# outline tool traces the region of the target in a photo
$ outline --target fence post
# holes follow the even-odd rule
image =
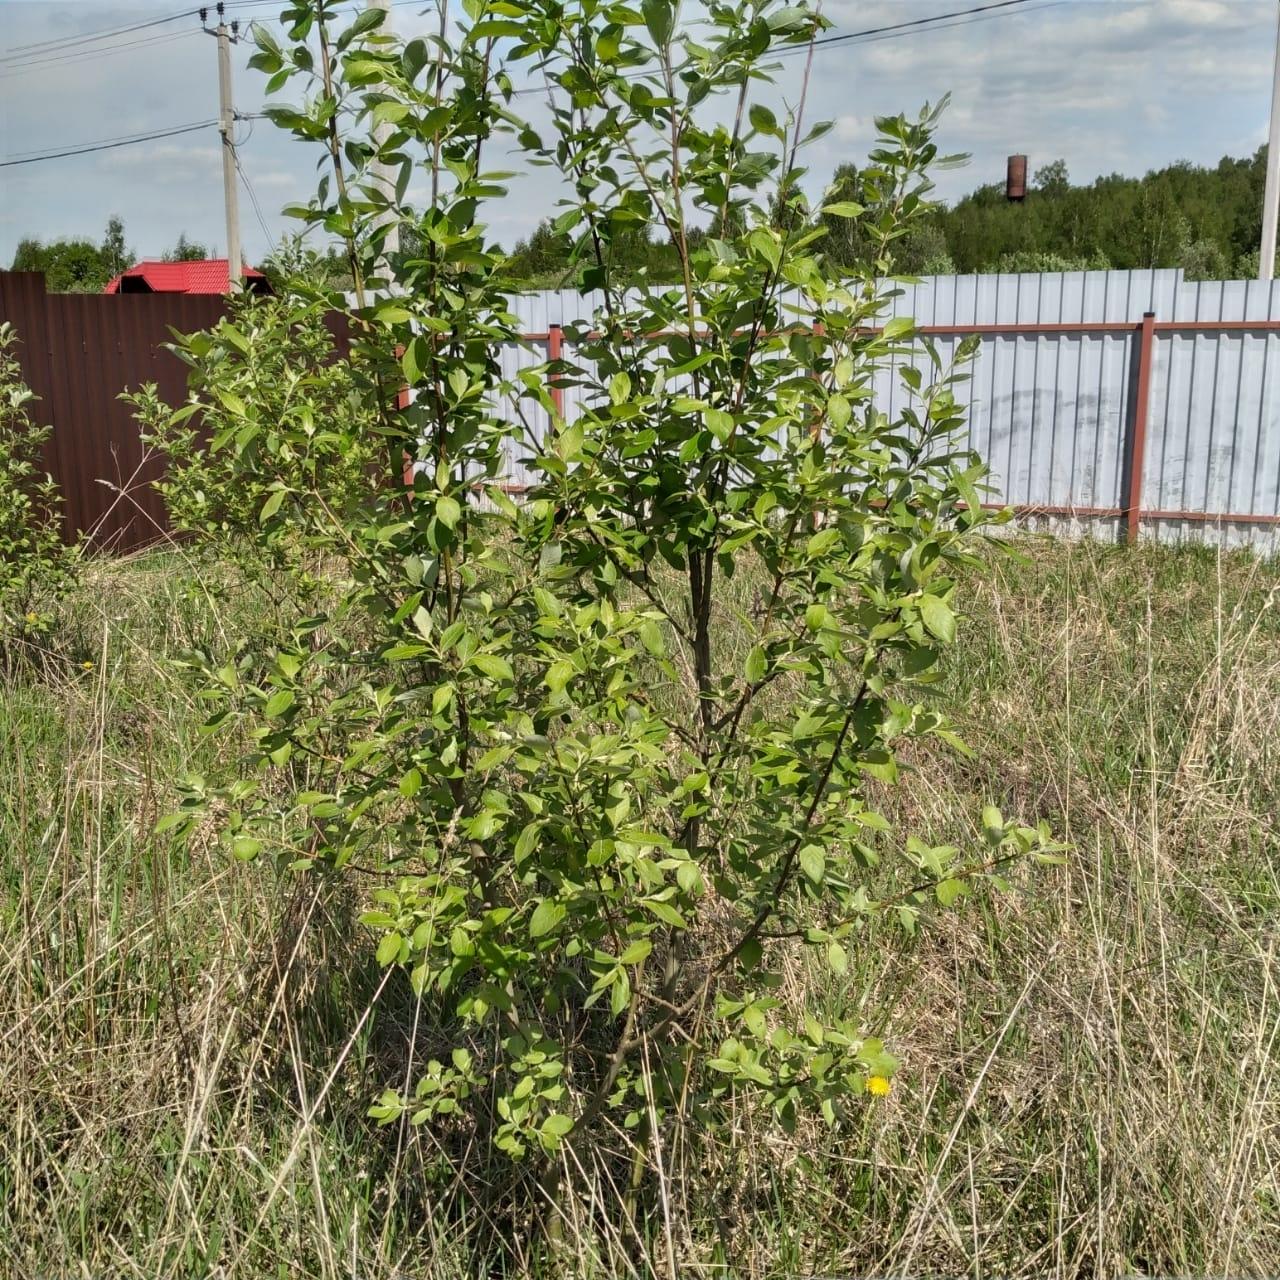
[[[1143,478],[1154,345],[1155,312],[1146,311],[1139,330],[1137,383],[1128,443],[1128,484],[1124,502],[1125,538],[1127,544],[1132,545],[1138,541],[1143,492]]]
[[[406,489],[413,490],[415,477],[414,461],[407,450],[402,450],[402,482]],[[412,402],[412,395],[408,385],[402,382],[398,387],[395,400],[395,408],[398,414],[409,408]],[[395,357],[398,365],[406,351],[403,345],[397,344],[395,348]]]
[[[820,410],[815,413],[815,418],[811,428],[811,436],[815,443],[820,439],[822,415]],[[825,325],[820,321],[815,321],[812,326],[812,334],[814,338],[820,341],[825,337]],[[815,371],[814,380],[821,381],[818,375]]]
[[[550,362],[559,362],[562,357],[562,328],[561,324],[551,323],[548,329],[548,358]],[[563,389],[555,380],[553,376],[550,382],[550,392],[555,411],[562,420],[564,416],[564,396]]]

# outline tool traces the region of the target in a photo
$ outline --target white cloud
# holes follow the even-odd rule
[[[1139,173],[1183,157],[1203,164],[1252,150],[1266,134],[1276,21],[1274,0],[1033,0],[1029,4],[891,38],[829,45],[815,52],[806,120],[832,119],[836,126],[806,156],[813,186],[821,186],[837,162],[860,159],[873,140],[875,114],[916,111],[922,103],[953,95],[938,138],[941,151],[973,153],[969,167],[938,175],[939,191],[946,199],[1003,177],[1006,154],[1026,151],[1033,168],[1060,155],[1077,181],[1116,171]],[[157,254],[181,232],[210,244],[224,241],[219,151],[213,129],[113,151],[6,170],[0,185],[0,262],[25,234],[99,236],[110,213],[123,215],[130,243],[142,254]],[[176,37],[111,56],[45,64],[0,80],[0,154],[48,148],[212,118],[218,109],[214,46],[191,17],[160,29]],[[131,6],[82,0],[2,3],[9,48],[172,14],[172,0],[139,0]],[[316,153],[258,119],[240,154],[272,232],[285,229],[277,209],[314,191]],[[511,182],[511,197],[489,211],[488,222],[506,243],[526,233],[555,207],[556,191],[547,171],[532,171]],[[968,7],[954,0],[826,0],[835,35]],[[247,44],[236,50],[236,103],[246,113],[261,108],[263,78],[247,69]],[[777,100],[796,101],[805,59],[786,57],[777,84]],[[252,257],[269,248],[248,201],[241,200],[245,242]],[[429,20],[406,5],[394,11],[396,26],[406,35],[424,29]],[[545,103],[533,95],[516,101],[531,118],[546,124]],[[494,167],[508,167],[499,141],[491,152]]]
[[[843,142],[856,142],[866,147],[875,137],[874,120],[869,117],[862,117],[850,114],[838,116],[835,120],[832,132],[837,139]]]

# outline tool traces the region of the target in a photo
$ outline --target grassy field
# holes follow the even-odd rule
[[[1273,563],[1193,549],[1123,549],[1024,539],[1029,564],[1001,562],[969,586],[970,610],[943,695],[977,756],[925,755],[883,806],[924,835],[972,831],[986,800],[1013,814],[1048,817],[1073,848],[1065,867],[1021,869],[1008,892],[962,903],[912,941],[888,930],[865,934],[846,983],[789,974],[789,1000],[849,1010],[884,1031],[905,1067],[857,1132],[803,1128],[791,1139],[744,1111],[722,1148],[671,1153],[658,1206],[629,1238],[600,1236],[582,1205],[575,1274],[776,1277],[804,1274],[1094,1275],[1280,1273],[1280,572]],[[487,1272],[490,1260],[461,1252],[464,1236],[493,1241],[475,1198],[442,1176],[425,1133],[375,1132],[363,1115],[400,1033],[394,989],[382,987],[344,899],[278,880],[267,866],[235,867],[217,845],[176,853],[150,830],[172,801],[172,782],[211,749],[195,729],[202,717],[165,666],[168,654],[234,627],[225,607],[186,587],[177,562],[156,556],[94,567],[71,607],[69,661],[0,684],[0,965],[0,1274],[17,1277],[446,1277]]]

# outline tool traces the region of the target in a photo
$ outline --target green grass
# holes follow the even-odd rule
[[[1191,549],[1123,549],[1023,540],[1029,564],[999,563],[969,586],[970,613],[940,694],[977,755],[922,754],[904,782],[879,798],[889,816],[924,835],[975,832],[982,803],[1051,821],[1073,848],[1063,868],[1021,868],[1007,892],[963,902],[910,941],[886,927],[863,936],[846,982],[788,972],[787,1000],[843,1010],[884,1031],[905,1064],[891,1095],[850,1130],[805,1126],[790,1139],[744,1108],[717,1146],[701,1141],[664,1152],[663,1193],[630,1238],[601,1231],[587,1201],[573,1206],[578,1261],[561,1274],[770,1277],[800,1274],[1273,1274],[1280,1270],[1280,830],[1280,575],[1273,563]],[[362,1114],[403,1048],[404,1020],[351,923],[354,902],[277,880],[267,866],[234,867],[220,847],[196,844],[180,855],[150,829],[172,801],[172,780],[206,760],[200,713],[166,666],[172,653],[235,630],[235,607],[185,589],[179,560],[160,556],[95,566],[71,606],[66,662],[0,682],[0,992],[0,1275],[448,1277],[496,1269],[500,1224],[483,1220],[485,1197],[450,1183],[424,1135],[373,1130]]]

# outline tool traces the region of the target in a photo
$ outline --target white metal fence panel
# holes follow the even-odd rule
[[[888,308],[891,315],[913,316],[918,325],[980,330],[998,326],[1022,326],[1025,332],[985,332],[959,396],[967,409],[968,441],[991,467],[996,500],[1039,509],[1074,526],[1074,510],[1107,537],[1122,526],[1114,517],[1128,502],[1143,315],[1155,313],[1141,498],[1145,530],[1163,538],[1191,537],[1280,548],[1280,281],[1186,282],[1178,270],[930,277],[902,287]],[[604,303],[600,293],[540,291],[511,299],[527,341],[500,353],[505,377],[547,360],[551,327],[589,324]],[[892,367],[875,378],[876,405],[892,417],[917,399]],[[525,402],[510,409],[536,439],[547,430],[546,415]],[[527,449],[514,449],[501,479],[521,488],[534,479],[520,462]],[[960,333],[930,335],[944,363],[954,356]],[[569,387],[562,396],[566,418],[572,419],[584,403],[581,389]],[[565,358],[574,355],[570,336],[563,336]],[[1111,329],[1054,328],[1110,324]],[[1245,321],[1278,327],[1238,328]],[[1170,329],[1168,323],[1211,327]]]

